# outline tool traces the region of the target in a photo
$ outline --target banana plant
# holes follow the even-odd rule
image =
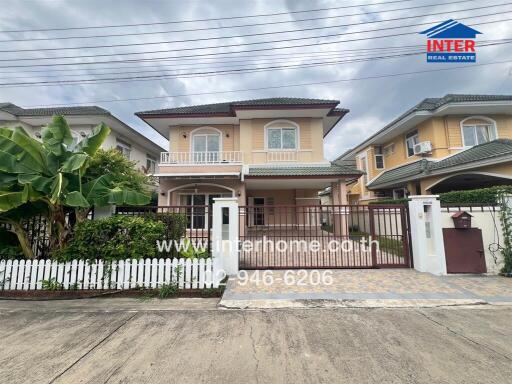
[[[103,123],[95,127],[90,135],[77,143],[73,138],[69,127],[64,117],[56,115],[50,124],[42,128],[42,142],[31,137],[22,127],[8,128],[0,128],[0,222],[8,223],[17,235],[21,246],[27,258],[35,257],[25,242],[27,237],[20,224],[24,218],[30,217],[32,210],[27,208],[43,205],[50,224],[50,249],[55,250],[63,247],[71,234],[71,223],[66,218],[66,213],[75,209],[77,220],[83,219],[92,206],[103,206],[112,204],[135,205],[149,204],[150,196],[116,186],[110,174],[104,175],[82,184],[82,178],[91,159],[110,133],[110,128]]]

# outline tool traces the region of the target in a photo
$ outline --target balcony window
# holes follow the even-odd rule
[[[469,147],[485,143],[496,139],[497,137],[495,125],[486,123],[486,124],[462,124],[463,144],[465,147]]]
[[[414,146],[419,143],[419,138],[418,131],[416,130],[411,132],[406,135],[406,142],[407,156],[410,157],[414,155]]]
[[[268,132],[268,139],[267,141],[268,149],[277,150],[292,150],[297,148],[296,132],[296,128],[269,128],[267,134]]]
[[[220,142],[220,133],[198,133],[193,135],[192,144],[192,149],[194,153],[194,162],[199,163],[203,163],[216,162],[219,160]]]

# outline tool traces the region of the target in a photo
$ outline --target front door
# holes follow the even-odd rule
[[[263,198],[256,198],[255,196],[254,201],[254,217],[253,219],[254,225],[264,225],[265,223],[265,218],[264,209],[265,199]]]

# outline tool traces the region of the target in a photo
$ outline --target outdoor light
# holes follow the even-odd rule
[[[86,132],[82,131],[79,132],[79,133],[82,138],[85,138],[86,136]]]
[[[229,138],[230,136],[228,131],[226,134],[226,138]]]
[[[187,138],[187,134],[185,133],[182,134],[183,138],[187,139],[185,138]]]
[[[36,134],[35,135],[37,138],[41,138],[42,136],[41,137],[41,133],[42,132],[38,131],[34,133]]]

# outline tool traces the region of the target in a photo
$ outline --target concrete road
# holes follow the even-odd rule
[[[168,300],[148,303],[126,299],[104,299],[69,302],[40,302],[36,303],[0,302],[0,383],[429,383],[510,383],[512,375],[512,307],[481,306],[468,308],[454,307],[419,309],[360,309],[240,310],[217,310],[213,300],[188,302]]]

